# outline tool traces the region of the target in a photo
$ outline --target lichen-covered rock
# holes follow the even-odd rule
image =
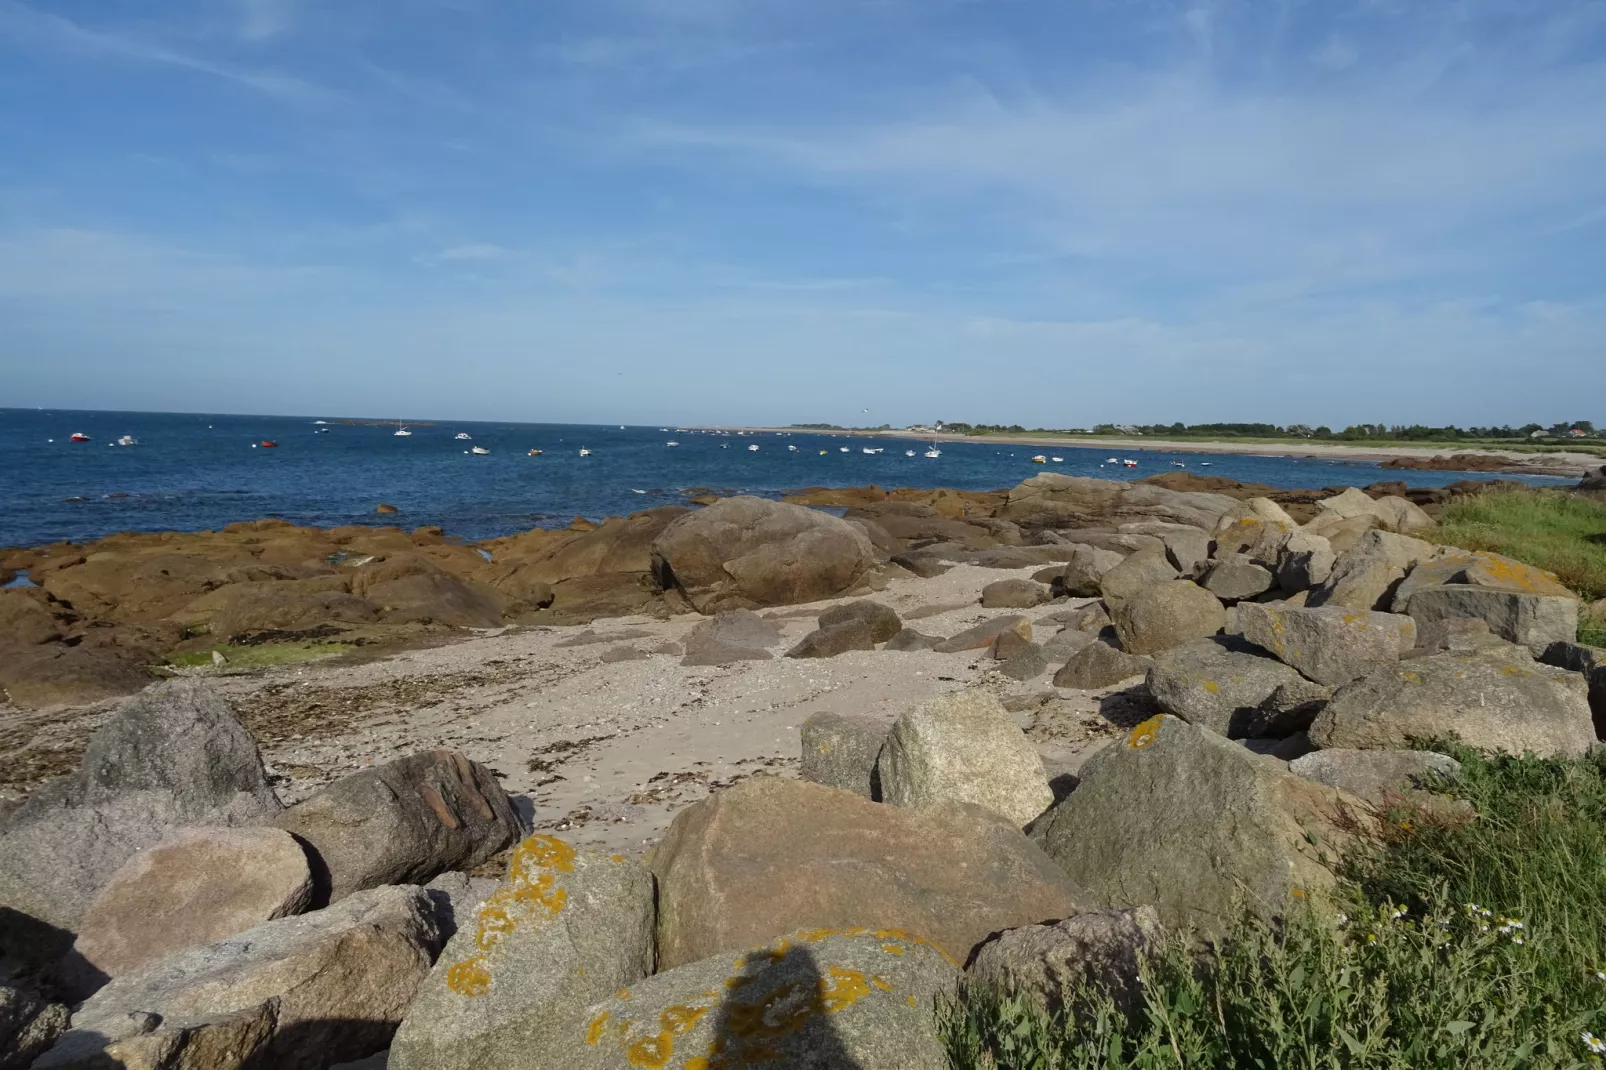
[[[302,840],[310,849],[321,901],[334,902],[356,891],[381,885],[427,881],[445,870],[473,868],[519,839],[524,825],[492,772],[454,750],[422,751],[338,780],[280,815],[274,823]]]
[[[132,1070],[178,1070],[193,1067],[208,1070],[312,1070],[362,1057],[385,1048],[441,946],[433,904],[423,888],[391,886],[358,893],[325,910],[265,923],[225,940],[173,953],[113,980],[75,1011],[71,1029],[33,1065],[38,1070],[93,1070],[111,1065]]]
[[[753,608],[809,602],[839,595],[855,586],[875,565],[875,550],[863,527],[806,507],[745,496],[722,499],[670,523],[652,542],[653,573],[661,589],[680,588],[699,612],[710,613],[732,608]]]
[[[1152,664],[1152,658],[1129,654],[1102,641],[1095,641],[1084,646],[1069,658],[1052,680],[1055,687],[1089,690],[1105,688],[1125,680],[1145,675]]]
[[[658,968],[669,969],[720,952],[740,951],[802,928],[898,928],[932,941],[963,962],[977,943],[1001,929],[1069,915],[1080,905],[1074,887],[1043,853],[1006,820],[980,807],[948,800],[922,808],[888,806],[814,783],[755,777],[680,811],[649,861],[658,882]]]
[[[474,924],[454,936],[424,983],[391,1043],[389,1070],[486,1070],[527,1066],[567,1066],[576,1048],[572,1030],[590,1005],[649,975],[653,964],[654,903],[652,877],[640,863],[625,856],[579,851],[560,839],[537,834],[515,848],[505,882],[479,907]]]
[[[1101,909],[1153,905],[1168,928],[1217,933],[1236,920],[1241,896],[1250,908],[1271,916],[1282,912],[1291,896],[1329,888],[1335,883],[1332,867],[1349,838],[1349,820],[1370,810],[1365,803],[1282,771],[1277,766],[1216,734],[1162,714],[1134,728],[1123,742],[1103,749],[1083,768],[1077,789],[1034,825],[1032,836]]]
[[[1026,926],[1006,931],[981,946],[966,971],[963,985],[967,993],[985,998],[989,992],[1008,992],[1029,999],[1054,1014],[1067,1008],[1068,998],[1088,987],[1111,997],[1121,1007],[1128,1011],[1141,1001],[1140,958],[1164,932],[1157,913],[1151,906],[1128,910],[1083,912],[1053,923]]]
[[[1005,579],[988,584],[981,592],[980,603],[983,608],[1031,608],[1049,601],[1051,597],[1050,588],[1031,579]]]
[[[878,764],[884,799],[892,805],[911,807],[927,806],[944,799],[977,804],[1023,827],[1054,801],[1039,756],[1016,723],[995,697],[986,691],[971,690],[931,699],[902,713],[888,734]]]
[[[130,700],[92,736],[79,771],[36,792],[24,805],[0,820],[0,907],[8,907],[63,930],[76,930],[85,911],[124,861],[179,828],[196,825],[233,826],[267,822],[282,809],[270,785],[256,745],[225,702],[204,685],[190,680],[151,687]]]
[[[1414,739],[1429,740],[1453,736],[1478,749],[1518,754],[1529,751],[1544,757],[1580,757],[1596,743],[1585,679],[1581,675],[1493,652],[1470,654],[1448,653],[1416,658],[1384,667],[1339,690],[1311,726],[1311,739],[1320,748],[1404,748]]]
[[[1269,569],[1276,567],[1281,551],[1296,526],[1291,520],[1281,521],[1251,514],[1229,521],[1225,520],[1214,534],[1215,556],[1219,559],[1240,555]]]
[[[1118,614],[1121,604],[1142,590],[1178,579],[1178,573],[1163,550],[1137,552],[1100,577],[1100,592],[1112,615]]]
[[[1033,638],[1033,629],[1030,619],[1022,615],[1008,615],[986,621],[937,644],[933,649],[940,653],[948,653],[991,648],[1001,634],[1007,631],[1013,631],[1026,641]]]
[[[880,801],[883,793],[876,765],[891,725],[888,719],[865,716],[852,716],[826,711],[811,715],[801,727],[801,765],[799,775],[804,780],[855,793],[865,798]]]
[[[1148,587],[1135,593],[1113,607],[1114,626],[1125,651],[1135,656],[1152,655],[1190,641],[1215,635],[1221,631],[1225,623],[1225,609],[1215,595],[1187,580],[1175,580]]]
[[[1460,764],[1448,756],[1427,751],[1388,749],[1363,750],[1337,748],[1313,752],[1290,762],[1289,771],[1295,775],[1342,790],[1364,799],[1376,807],[1385,808],[1407,796],[1409,792],[1432,789],[1438,785],[1440,778],[1453,779],[1460,774]]]
[[[1474,618],[1486,622],[1493,635],[1540,653],[1552,643],[1575,641],[1577,634],[1579,603],[1577,597],[1531,594],[1468,584],[1448,584],[1416,592],[1409,602],[1409,615],[1421,625],[1460,618]]]
[[[1310,724],[1288,724],[1276,712],[1263,708],[1280,687],[1296,687],[1304,680],[1297,672],[1278,661],[1236,649],[1221,641],[1207,639],[1187,643],[1160,654],[1146,675],[1149,691],[1163,711],[1232,739],[1289,734]],[[1285,731],[1272,732],[1273,723]]]
[[[1494,553],[1446,548],[1413,567],[1394,593],[1392,612],[1408,613],[1415,594],[1447,585],[1466,585],[1533,596],[1577,599],[1554,574]]]
[[[944,1070],[949,1064],[938,1033],[937,1002],[955,993],[959,970],[938,948],[897,929],[852,928],[838,931],[814,929],[789,934],[762,948],[719,954],[662,972],[590,1008],[586,1019],[576,1022],[558,1061],[526,1064],[589,1070],[717,1070],[764,1066],[854,1070]]]
[[[225,939],[256,925],[300,912],[312,900],[312,878],[305,852],[289,833],[273,828],[187,828],[129,859],[117,870],[86,914],[67,965],[77,994],[87,995],[105,981],[172,952]]]
[[[1314,608],[1273,604],[1243,603],[1238,606],[1237,623],[1244,639],[1263,649],[1318,683],[1338,686],[1365,675],[1380,665],[1393,662],[1415,645],[1415,623],[1411,618],[1387,613],[1350,610],[1333,606]]]

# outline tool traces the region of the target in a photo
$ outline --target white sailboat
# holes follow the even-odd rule
[[[397,425],[397,430],[392,434],[396,437],[410,437],[413,433],[403,425],[402,421],[398,420]]]
[[[929,449],[922,455],[926,458],[931,459],[941,458],[942,454],[936,443],[932,443]]]

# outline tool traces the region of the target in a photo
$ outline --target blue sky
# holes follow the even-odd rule
[[[939,418],[1071,427],[1100,421],[1499,422],[1606,416],[1606,0],[387,0],[0,0],[0,405],[651,422],[921,421]]]

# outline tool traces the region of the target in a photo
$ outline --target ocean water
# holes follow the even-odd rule
[[[0,546],[30,546],[58,540],[87,541],[117,531],[212,530],[231,522],[269,517],[324,527],[356,523],[440,526],[454,536],[479,539],[681,502],[692,492],[773,496],[808,486],[948,487],[981,491],[1009,487],[1043,470],[1129,480],[1173,470],[1175,460],[1196,472],[1290,488],[1369,484],[1386,478],[1426,487],[1478,476],[1455,473],[1386,471],[1371,463],[1149,451],[1128,445],[1113,454],[1140,461],[1136,470],[1108,464],[1110,448],[1035,447],[982,442],[942,443],[938,460],[921,456],[929,444],[917,438],[857,438],[804,433],[721,435],[669,428],[440,421],[397,438],[394,425],[316,424],[313,417],[53,411],[0,409]],[[376,516],[381,501],[399,507],[399,516]],[[1064,459],[1044,466],[1029,462],[1039,452]],[[1534,484],[1567,484],[1570,480],[1527,477]],[[138,440],[135,446],[112,445],[125,434]],[[489,456],[467,453],[473,444],[490,448]],[[75,431],[89,436],[87,444],[68,441]]]

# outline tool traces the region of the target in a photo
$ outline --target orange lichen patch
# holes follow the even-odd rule
[[[883,978],[878,975],[873,975],[870,980],[872,985],[878,989],[884,991],[892,991],[892,985]]]
[[[537,835],[529,838],[517,847],[510,862],[507,882],[482,904],[476,916],[475,945],[481,952],[489,952],[522,925],[547,921],[562,913],[567,903],[567,889],[557,886],[557,874],[573,872],[577,855],[573,847],[553,837]],[[489,991],[492,979],[492,968],[488,955],[482,954],[455,964],[448,969],[447,984],[452,990],[469,997],[482,995]]]
[[[1554,573],[1531,566],[1495,554],[1476,554],[1474,563],[1470,568],[1475,572],[1467,579],[1480,585],[1537,594],[1572,596]]]
[[[620,854],[614,854],[609,857],[611,861],[617,864],[623,864],[626,860],[625,856]]]
[[[1136,750],[1144,749],[1155,741],[1162,723],[1162,716],[1156,716],[1141,723],[1132,729],[1126,740],[1126,746],[1131,749]]]
[[[604,1010],[592,1020],[587,1029],[587,1044],[594,1046],[598,1044],[604,1034],[608,1021],[612,1014],[608,1011]]]
[[[453,964],[447,971],[447,984],[450,989],[466,997],[474,997],[486,994],[491,988],[492,976],[485,956],[481,955]]]
[[[1212,694],[1219,694],[1220,690],[1220,686],[1213,680],[1205,680],[1201,686],[1206,691]]]
[[[886,953],[902,956],[906,951],[901,945],[889,943],[880,945],[881,950]]]

